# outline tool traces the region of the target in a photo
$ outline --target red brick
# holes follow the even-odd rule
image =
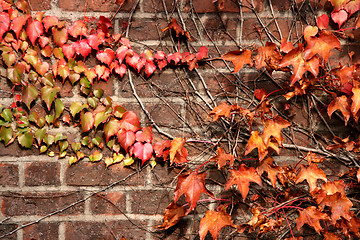
[[[160,127],[165,127],[176,128],[181,127],[183,126],[183,122],[182,120],[178,118],[178,115],[183,117],[182,114],[182,109],[181,111],[182,106],[176,103],[169,103],[169,106],[166,105],[162,103],[155,104],[151,103],[152,104],[146,104],[146,108],[152,118],[156,124]],[[147,118],[145,124],[150,124],[149,120]]]
[[[274,11],[285,11],[290,10],[291,5],[292,1],[288,0],[271,0],[272,6]]]
[[[104,97],[112,96],[114,93],[114,81],[118,81],[117,79],[113,77],[108,77],[110,78],[106,81],[101,80],[99,81],[94,81],[93,88],[91,89],[96,89],[100,88],[104,90]]]
[[[60,165],[59,163],[51,162],[33,162],[35,163],[30,163],[26,165],[25,172],[25,185],[30,186],[56,185],[60,185]]]
[[[14,164],[2,163],[0,163],[0,186],[16,186],[18,185],[19,177],[18,169],[18,165]]]
[[[35,11],[39,11],[50,10],[51,8],[51,0],[29,0],[30,5],[31,9],[31,10]]]
[[[69,81],[66,80],[63,84],[62,81],[57,81],[59,80],[55,81],[55,86],[61,87],[60,88],[59,96],[62,97],[70,97],[74,96],[73,92],[73,88],[74,88]]]
[[[6,216],[36,215],[45,215],[55,211],[63,208],[85,197],[82,194],[69,192],[57,192],[55,193],[19,193],[3,194],[2,207],[1,212]],[[70,208],[59,214],[62,215],[68,215],[79,214],[84,212],[84,203],[80,203],[75,206]]]
[[[133,40],[134,41],[153,40],[157,40],[159,41],[162,36],[162,34],[161,33],[159,37],[159,34],[157,30],[157,26],[164,26],[164,28],[167,24],[166,22],[160,19],[155,21],[155,19],[134,18],[131,23],[129,34],[129,38]],[[122,19],[124,20],[120,20],[120,25],[124,24],[123,23],[128,21],[128,19]]]
[[[223,24],[220,19],[216,18],[208,18],[204,25],[207,32],[212,41],[230,41],[233,39],[237,40],[236,37],[237,19],[228,18],[224,19],[223,20]],[[203,36],[207,36],[204,31]]]
[[[143,229],[146,228],[146,222],[136,221],[138,220],[132,220],[131,222],[127,221],[105,222],[70,222],[66,223],[66,228],[65,239],[74,239],[91,240],[100,239],[104,240],[121,239],[121,237],[125,237],[126,240],[146,240],[146,230]]]
[[[58,223],[37,223],[39,224],[34,224],[24,228],[24,235],[23,239],[26,240],[33,240],[37,239],[46,240],[53,240],[58,239],[58,235],[59,235],[58,231],[59,225]]]
[[[75,0],[62,0],[58,1],[58,7],[62,9],[64,11],[76,11],[81,12],[85,11],[85,6],[87,2],[86,11],[89,12],[93,11],[96,12],[115,12],[119,7],[119,5],[115,4],[115,1],[106,1],[90,0],[86,2],[87,1]],[[136,2],[136,0],[128,0],[123,4],[120,10],[122,12],[129,12],[133,7]]]
[[[235,1],[224,1],[224,8],[222,9],[218,9],[218,7],[217,3],[214,3],[213,0],[192,0],[194,8],[197,13],[209,13],[218,11],[223,12],[232,12],[239,13],[239,4]],[[256,0],[258,1],[254,1],[255,9],[258,12],[263,10],[263,1],[261,0]],[[247,1],[243,1],[243,5],[242,10],[244,12],[250,12],[251,10],[249,9],[250,5]]]
[[[0,236],[2,236],[9,233],[14,230],[18,227],[16,224],[7,224],[3,223],[1,224],[0,225]],[[15,233],[13,234],[12,234],[6,237],[0,239],[7,240],[12,240],[17,239],[17,234]]]
[[[164,211],[168,205],[173,199],[173,196],[171,192],[167,191],[148,191],[142,190],[144,191],[132,191],[131,194],[131,209],[132,213],[137,214],[145,214],[149,215],[158,214],[163,214]]]
[[[145,0],[142,2],[143,6],[143,11],[146,12],[154,13],[159,12],[163,12],[165,11],[163,3],[163,1],[149,0]],[[170,13],[174,11],[176,2],[172,0],[165,0],[164,3],[165,1],[166,10]]]
[[[213,96],[223,97],[236,94],[235,93],[236,87],[236,81],[235,77],[231,74],[217,74],[217,75],[209,77],[206,78],[205,81],[207,85],[209,91],[212,95]]]
[[[66,169],[66,182],[68,185],[79,186],[101,186],[108,185],[114,182],[124,178],[135,172],[132,169],[123,167],[121,163],[113,165],[108,168],[106,168],[104,163],[94,163],[82,161]],[[146,171],[142,171],[137,173],[126,180],[119,185],[143,185],[145,180]]]
[[[32,148],[33,149],[28,149],[22,148],[15,140],[15,142],[5,147],[3,143],[1,141],[0,146],[1,151],[0,152],[0,156],[7,156],[20,157],[25,156],[38,155],[39,153],[38,149]]]
[[[102,193],[98,194],[91,198],[91,205],[90,203],[91,212],[95,214],[121,214],[125,212],[126,210],[126,197],[124,193],[116,192],[109,192],[105,193]]]
[[[158,162],[155,168],[151,170],[151,175],[153,184],[156,186],[166,186],[172,182],[173,182],[175,178],[176,178],[180,171],[179,169],[174,168],[170,168],[168,165],[168,161],[166,162]]]

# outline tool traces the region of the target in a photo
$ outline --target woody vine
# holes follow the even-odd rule
[[[283,142],[289,129],[307,133],[304,126],[294,126],[286,112],[295,105],[296,99],[307,99],[315,107],[321,103],[327,110],[327,117],[317,112],[322,121],[335,115],[357,133],[360,104],[358,64],[352,64],[353,53],[349,54],[347,64],[333,66],[328,63],[331,54],[342,49],[339,36],[352,37],[341,26],[360,8],[358,1],[330,1],[334,7],[330,17],[324,14],[318,17],[315,24],[306,26],[300,41],[295,44],[284,38],[279,43],[267,42],[263,46],[231,51],[216,58],[209,58],[207,46],[185,51],[176,51],[168,53],[146,49],[140,53],[133,51],[131,41],[122,34],[111,34],[112,22],[105,17],[78,20],[69,24],[53,16],[45,16],[40,12],[32,16],[26,0],[14,1],[1,0],[0,27],[0,49],[2,56],[2,67],[7,70],[1,81],[8,81],[13,89],[8,93],[15,98],[11,106],[0,105],[0,139],[6,147],[17,142],[24,148],[38,148],[40,153],[68,159],[70,165],[87,158],[93,162],[103,161],[106,167],[115,164],[130,166],[139,162],[143,165],[150,163],[154,168],[158,162],[168,161],[171,167],[184,170],[178,178],[173,200],[165,210],[164,222],[156,228],[163,230],[171,228],[183,218],[193,212],[201,199],[201,193],[207,194],[217,205],[216,211],[208,210],[200,221],[199,236],[203,240],[209,232],[213,239],[218,239],[221,228],[233,228],[232,234],[256,232],[259,237],[272,234],[285,239],[303,239],[294,232],[294,226],[299,232],[306,224],[326,239],[340,239],[342,235],[351,238],[359,237],[358,196],[355,192],[359,189],[360,171],[356,153],[360,151],[359,134],[346,138],[341,138],[332,133],[332,140],[306,133],[318,147],[309,148]],[[107,81],[112,74],[122,78],[126,74],[138,74],[150,79],[154,72],[169,68],[185,68],[195,72],[200,65],[219,60],[232,62],[234,76],[246,66],[265,72],[270,77],[274,71],[288,73],[289,78],[280,84],[278,90],[268,93],[262,88],[246,89],[254,96],[248,105],[234,104],[229,97],[227,102],[219,102],[209,110],[210,124],[218,124],[225,130],[223,136],[215,140],[176,138],[153,142],[153,130],[151,126],[141,127],[138,116],[106,96],[103,89],[93,87],[95,81]],[[216,153],[192,169],[188,165],[189,161],[187,147],[190,143],[201,143],[216,149]],[[214,166],[226,176],[226,184],[219,184],[224,190],[217,196],[206,188],[205,180],[208,169]],[[161,31],[174,33],[175,44],[188,46],[193,37],[173,17]],[[319,165],[330,158],[352,168],[338,179],[330,181]],[[280,155],[283,148],[293,148],[302,152],[303,156],[296,165],[281,167],[273,160],[273,156]],[[84,100],[67,105],[61,100],[59,82],[63,84],[68,81],[78,87]],[[235,224],[233,220],[237,216],[229,210],[241,202],[246,203],[254,217],[248,222]],[[79,128],[83,136],[80,142],[72,141],[62,133],[52,134],[51,130],[60,126],[74,126]],[[280,110],[273,103],[273,99],[281,97],[285,102]],[[337,24],[340,30],[336,31],[327,30],[330,21]],[[93,66],[87,65],[86,60],[94,55],[98,62]],[[318,98],[318,94],[324,94],[331,99],[327,104]],[[152,122],[157,131],[167,137],[173,137],[165,132]],[[264,189],[267,194],[254,193],[254,189]],[[231,189],[231,196],[217,197]],[[359,27],[360,21],[356,20],[351,30]],[[225,1],[218,1],[218,9],[222,8]],[[34,110],[41,106],[43,115]],[[182,195],[185,195],[185,203],[180,203]],[[244,143],[244,150],[237,146]],[[111,153],[103,153],[106,147]],[[235,135],[235,140],[226,137]]]

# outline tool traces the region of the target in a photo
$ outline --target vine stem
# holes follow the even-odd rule
[[[215,199],[209,198],[207,199],[203,199],[196,201],[199,202],[203,202],[218,201],[223,201],[230,202],[230,200],[228,199],[221,199],[213,198]],[[181,205],[184,207],[189,205],[189,203],[185,203],[187,204]]]
[[[199,171],[201,167],[210,162],[210,160],[209,160],[207,161],[206,161],[203,163],[197,168],[195,172],[198,173],[198,171]]]
[[[191,142],[200,143],[213,144],[211,145],[215,146],[218,144],[211,141],[204,140],[190,139],[189,139],[185,142],[187,143]]]

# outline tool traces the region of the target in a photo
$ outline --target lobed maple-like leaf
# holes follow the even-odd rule
[[[314,206],[310,206],[303,210],[299,211],[299,216],[296,220],[297,225],[297,229],[300,230],[301,227],[305,224],[307,224],[315,229],[316,232],[320,234],[320,232],[322,229],[321,225],[320,224],[320,220],[324,220],[325,221],[329,220],[329,216],[325,213],[319,210]]]
[[[263,140],[265,145],[268,145],[270,138],[270,137],[274,137],[279,144],[280,145],[282,145],[283,141],[283,136],[282,138],[281,130],[284,128],[290,127],[291,125],[289,122],[278,115],[277,115],[272,118],[274,119],[266,119],[263,121],[264,127],[264,129],[262,135]]]
[[[350,220],[351,216],[350,213],[350,209],[353,205],[351,201],[345,196],[338,192],[337,193],[330,195],[328,195],[323,199],[319,205],[320,207],[329,206],[331,209],[331,213],[332,213],[331,217],[331,221],[334,223],[341,217],[342,217],[347,220]]]
[[[229,105],[225,102],[223,102],[223,103],[219,105],[214,107],[214,108],[209,114],[209,116],[215,115],[214,116],[212,120],[213,122],[217,120],[221,117],[231,118],[230,117],[230,115],[232,111],[237,110],[240,108],[236,105],[238,104],[233,105]]]
[[[271,42],[267,42],[265,46],[258,48],[257,52],[259,53],[255,56],[255,66],[258,70],[262,67],[266,67],[267,69],[271,71],[272,69],[268,67],[268,63],[275,66],[279,64],[282,58],[281,54],[278,49],[276,44]]]
[[[297,175],[295,184],[297,184],[305,180],[308,182],[310,188],[310,192],[312,192],[317,186],[317,180],[320,179],[326,182],[327,182],[327,178],[323,170],[317,167],[318,166],[314,163],[312,163],[308,166],[306,166],[302,165],[301,168],[300,172]]]
[[[206,172],[200,173],[190,171],[187,173],[179,176],[178,179],[177,186],[174,193],[174,202],[176,203],[180,197],[180,196],[184,194],[189,205],[189,207],[186,212],[185,215],[187,215],[195,208],[202,192],[212,197],[214,197],[213,193],[206,189],[205,184],[205,182]]]
[[[253,149],[257,148],[258,150],[259,157],[259,161],[263,160],[267,154],[268,153],[267,148],[267,147],[264,142],[262,137],[260,136],[258,131],[253,131],[252,130],[251,135],[246,146],[245,153],[243,154],[248,155]]]
[[[181,218],[185,216],[185,209],[183,205],[179,205],[174,202],[171,202],[165,210],[163,224],[155,227],[158,228],[162,230],[166,230],[173,226],[178,222],[179,222]]]
[[[174,163],[179,164],[187,162],[187,154],[188,154],[187,150],[184,146],[184,145],[186,142],[186,138],[182,138],[178,137],[179,138],[174,138],[171,142],[170,151],[169,149],[170,161],[171,165]]]
[[[253,66],[253,61],[251,57],[252,51],[247,49],[246,50],[240,51],[231,51],[222,55],[221,58],[227,61],[231,61],[233,63],[234,67],[233,73],[235,73],[239,71],[243,68],[243,66],[247,64],[251,67]]]
[[[204,240],[208,232],[211,234],[214,240],[217,240],[219,235],[222,228],[230,226],[236,228],[236,227],[231,218],[231,216],[222,209],[218,211],[216,211],[208,210],[203,218],[201,219],[200,224],[199,232],[200,240]]]
[[[345,95],[341,95],[343,96],[337,97],[328,105],[327,112],[330,119],[332,115],[336,110],[340,110],[340,111],[343,115],[345,121],[345,125],[347,125],[347,123],[350,118],[350,104],[348,99]]]
[[[226,183],[225,186],[225,190],[228,190],[232,185],[236,184],[243,198],[244,201],[249,191],[250,182],[254,182],[261,186],[262,185],[260,176],[256,170],[256,169],[252,167],[248,167],[244,164],[241,164],[238,169],[239,170],[235,170],[231,169],[231,175],[229,179]]]
[[[227,153],[226,154],[222,148],[218,147],[217,150],[217,155],[209,159],[209,161],[213,161],[217,162],[218,168],[219,169],[220,169],[226,165],[229,164],[230,167],[232,167],[234,163],[235,159],[235,157],[231,154]]]
[[[359,117],[359,113],[358,115],[360,108],[360,89],[358,85],[356,87],[355,85],[352,89],[353,96],[351,98],[352,102],[350,107],[351,113],[354,118],[357,124]]]
[[[285,173],[285,171],[279,166],[273,166],[273,158],[269,157],[265,159],[264,159],[257,168],[257,172],[258,172],[260,176],[265,172],[266,172],[268,177],[270,180],[273,187],[275,188],[276,184],[277,176],[277,174],[281,173]]]
[[[174,33],[175,31],[177,37],[181,36],[180,35],[184,36],[190,41],[192,41],[190,34],[188,31],[184,31],[182,27],[178,24],[175,18],[172,18],[170,23],[163,29],[159,29],[163,32],[164,32],[170,29],[174,30]]]

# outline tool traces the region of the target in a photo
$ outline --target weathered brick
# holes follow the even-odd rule
[[[50,10],[51,8],[51,0],[29,0],[29,2],[30,6],[33,11],[39,11]]]
[[[6,216],[36,215],[45,215],[65,207],[83,198],[83,195],[79,193],[65,192],[60,192],[52,193],[47,192],[43,193],[18,193],[4,194],[2,201],[2,207],[1,212]],[[70,208],[59,214],[62,215],[70,215],[82,213],[84,212],[84,204],[80,203],[75,206]]]
[[[223,1],[224,3],[224,8],[219,10],[217,2],[216,4],[213,0],[194,0],[192,1],[194,8],[194,10],[198,13],[209,13],[218,11],[223,12],[233,12],[237,13],[240,11],[238,2],[236,1]],[[254,1],[254,6],[256,11],[259,12],[263,10],[263,5],[264,1],[260,0],[256,0],[257,1]],[[245,12],[250,12],[251,10],[249,7],[251,6],[248,1],[242,1],[242,11]]]
[[[166,26],[167,24],[164,20],[160,19],[155,20],[155,19],[134,18],[131,23],[129,34],[129,38],[133,40],[134,41],[155,40],[160,40],[160,39],[163,35],[164,34],[159,33],[157,29],[158,24],[161,28],[162,28]],[[120,25],[124,24],[123,23],[128,21],[128,19],[124,19],[120,20]]]
[[[0,224],[0,236],[2,236],[7,234],[14,230],[18,227],[16,224],[10,224],[2,223],[4,224]],[[6,237],[5,237],[1,239],[8,240],[12,240],[16,239],[16,233],[14,233]]]
[[[271,0],[272,6],[274,11],[286,11],[290,9],[292,1],[288,0]]]
[[[165,209],[172,200],[172,193],[167,191],[152,191],[145,190],[141,191],[132,191],[131,194],[131,209],[132,213],[139,214],[145,214],[149,215],[158,214],[163,214],[164,209]]]
[[[169,103],[169,106],[166,105],[162,103],[155,104],[151,103],[150,104],[146,104],[146,108],[154,121],[160,126],[175,128],[183,126],[183,123],[181,119],[179,119],[178,115],[182,117],[181,110],[182,106],[176,103]],[[146,124],[150,124],[150,123],[147,119]]]
[[[60,183],[60,165],[59,163],[51,162],[33,162],[35,163],[30,163],[26,165],[25,172],[25,185],[30,186],[54,185],[59,185]]]
[[[114,81],[118,81],[118,79],[114,77],[108,77],[110,78],[106,81],[101,80],[99,81],[94,81],[93,87],[91,88],[95,89],[102,88],[100,89],[104,90],[104,97],[112,96],[114,93]]]
[[[81,239],[85,240],[100,239],[121,239],[121,237],[125,237],[126,240],[141,240],[146,239],[146,230],[143,228],[146,228],[146,222],[142,222],[137,220],[132,220],[131,222],[127,221],[105,222],[70,222],[66,223],[66,231],[65,235],[66,239]]]
[[[143,6],[143,11],[146,12],[154,13],[159,12],[163,12],[165,11],[163,3],[163,1],[147,0],[145,0],[142,2]],[[164,1],[166,8],[166,10],[170,13],[174,11],[175,7],[176,1],[172,0],[166,0]]]
[[[228,73],[229,74],[218,74],[210,76],[204,79],[206,83],[209,91],[212,95],[212,96],[216,96],[223,97],[235,94],[236,87],[237,83],[236,84],[236,79],[232,74]]]
[[[61,87],[60,88],[60,92],[59,93],[60,97],[70,97],[74,96],[73,89],[74,88],[69,81],[65,81],[63,84],[61,81],[55,81],[55,86]]]
[[[232,39],[236,39],[236,37],[237,19],[230,18],[226,18],[221,20],[217,18],[213,18],[211,17],[206,20],[205,24],[205,28],[210,37],[211,38],[207,40],[220,41],[224,42],[227,41],[231,41]],[[203,36],[209,36],[204,33],[203,32]]]
[[[37,223],[39,224],[34,224],[24,228],[24,234],[23,239],[26,240],[33,240],[37,239],[46,240],[53,240],[58,239],[59,232],[58,234],[59,223]]]
[[[155,168],[151,170],[152,183],[156,186],[166,186],[174,181],[174,180],[177,176],[179,174],[180,170],[170,167],[169,166],[168,162],[158,162]]]
[[[91,212],[95,214],[122,214],[126,209],[126,201],[125,203],[126,198],[125,194],[120,192],[108,192],[106,193],[102,193],[98,194],[91,198],[90,209],[91,207]]]
[[[62,9],[64,11],[73,11],[84,12],[86,6],[86,11],[89,12],[93,11],[96,12],[115,12],[119,7],[120,6],[115,3],[115,1],[104,1],[90,0],[86,2],[78,0],[59,0],[58,3],[58,7]],[[121,11],[127,12],[131,10],[136,2],[136,0],[128,0],[130,1],[125,1],[120,10]]]
[[[110,184],[114,182],[122,179],[135,172],[134,170],[122,166],[122,164],[117,164],[113,165],[106,169],[104,163],[94,163],[82,161],[66,169],[66,182],[68,185],[79,186],[102,186]],[[137,173],[124,181],[119,184],[121,185],[143,185],[146,180],[146,171],[142,171]]]
[[[1,150],[0,152],[0,156],[8,156],[19,157],[26,156],[37,155],[39,154],[39,150],[34,148],[30,149],[26,149],[21,147],[16,140],[15,142],[5,147],[3,143],[1,141],[0,146]]]
[[[0,163],[0,186],[16,186],[18,185],[19,177],[18,169],[18,165],[14,164],[6,163]]]

